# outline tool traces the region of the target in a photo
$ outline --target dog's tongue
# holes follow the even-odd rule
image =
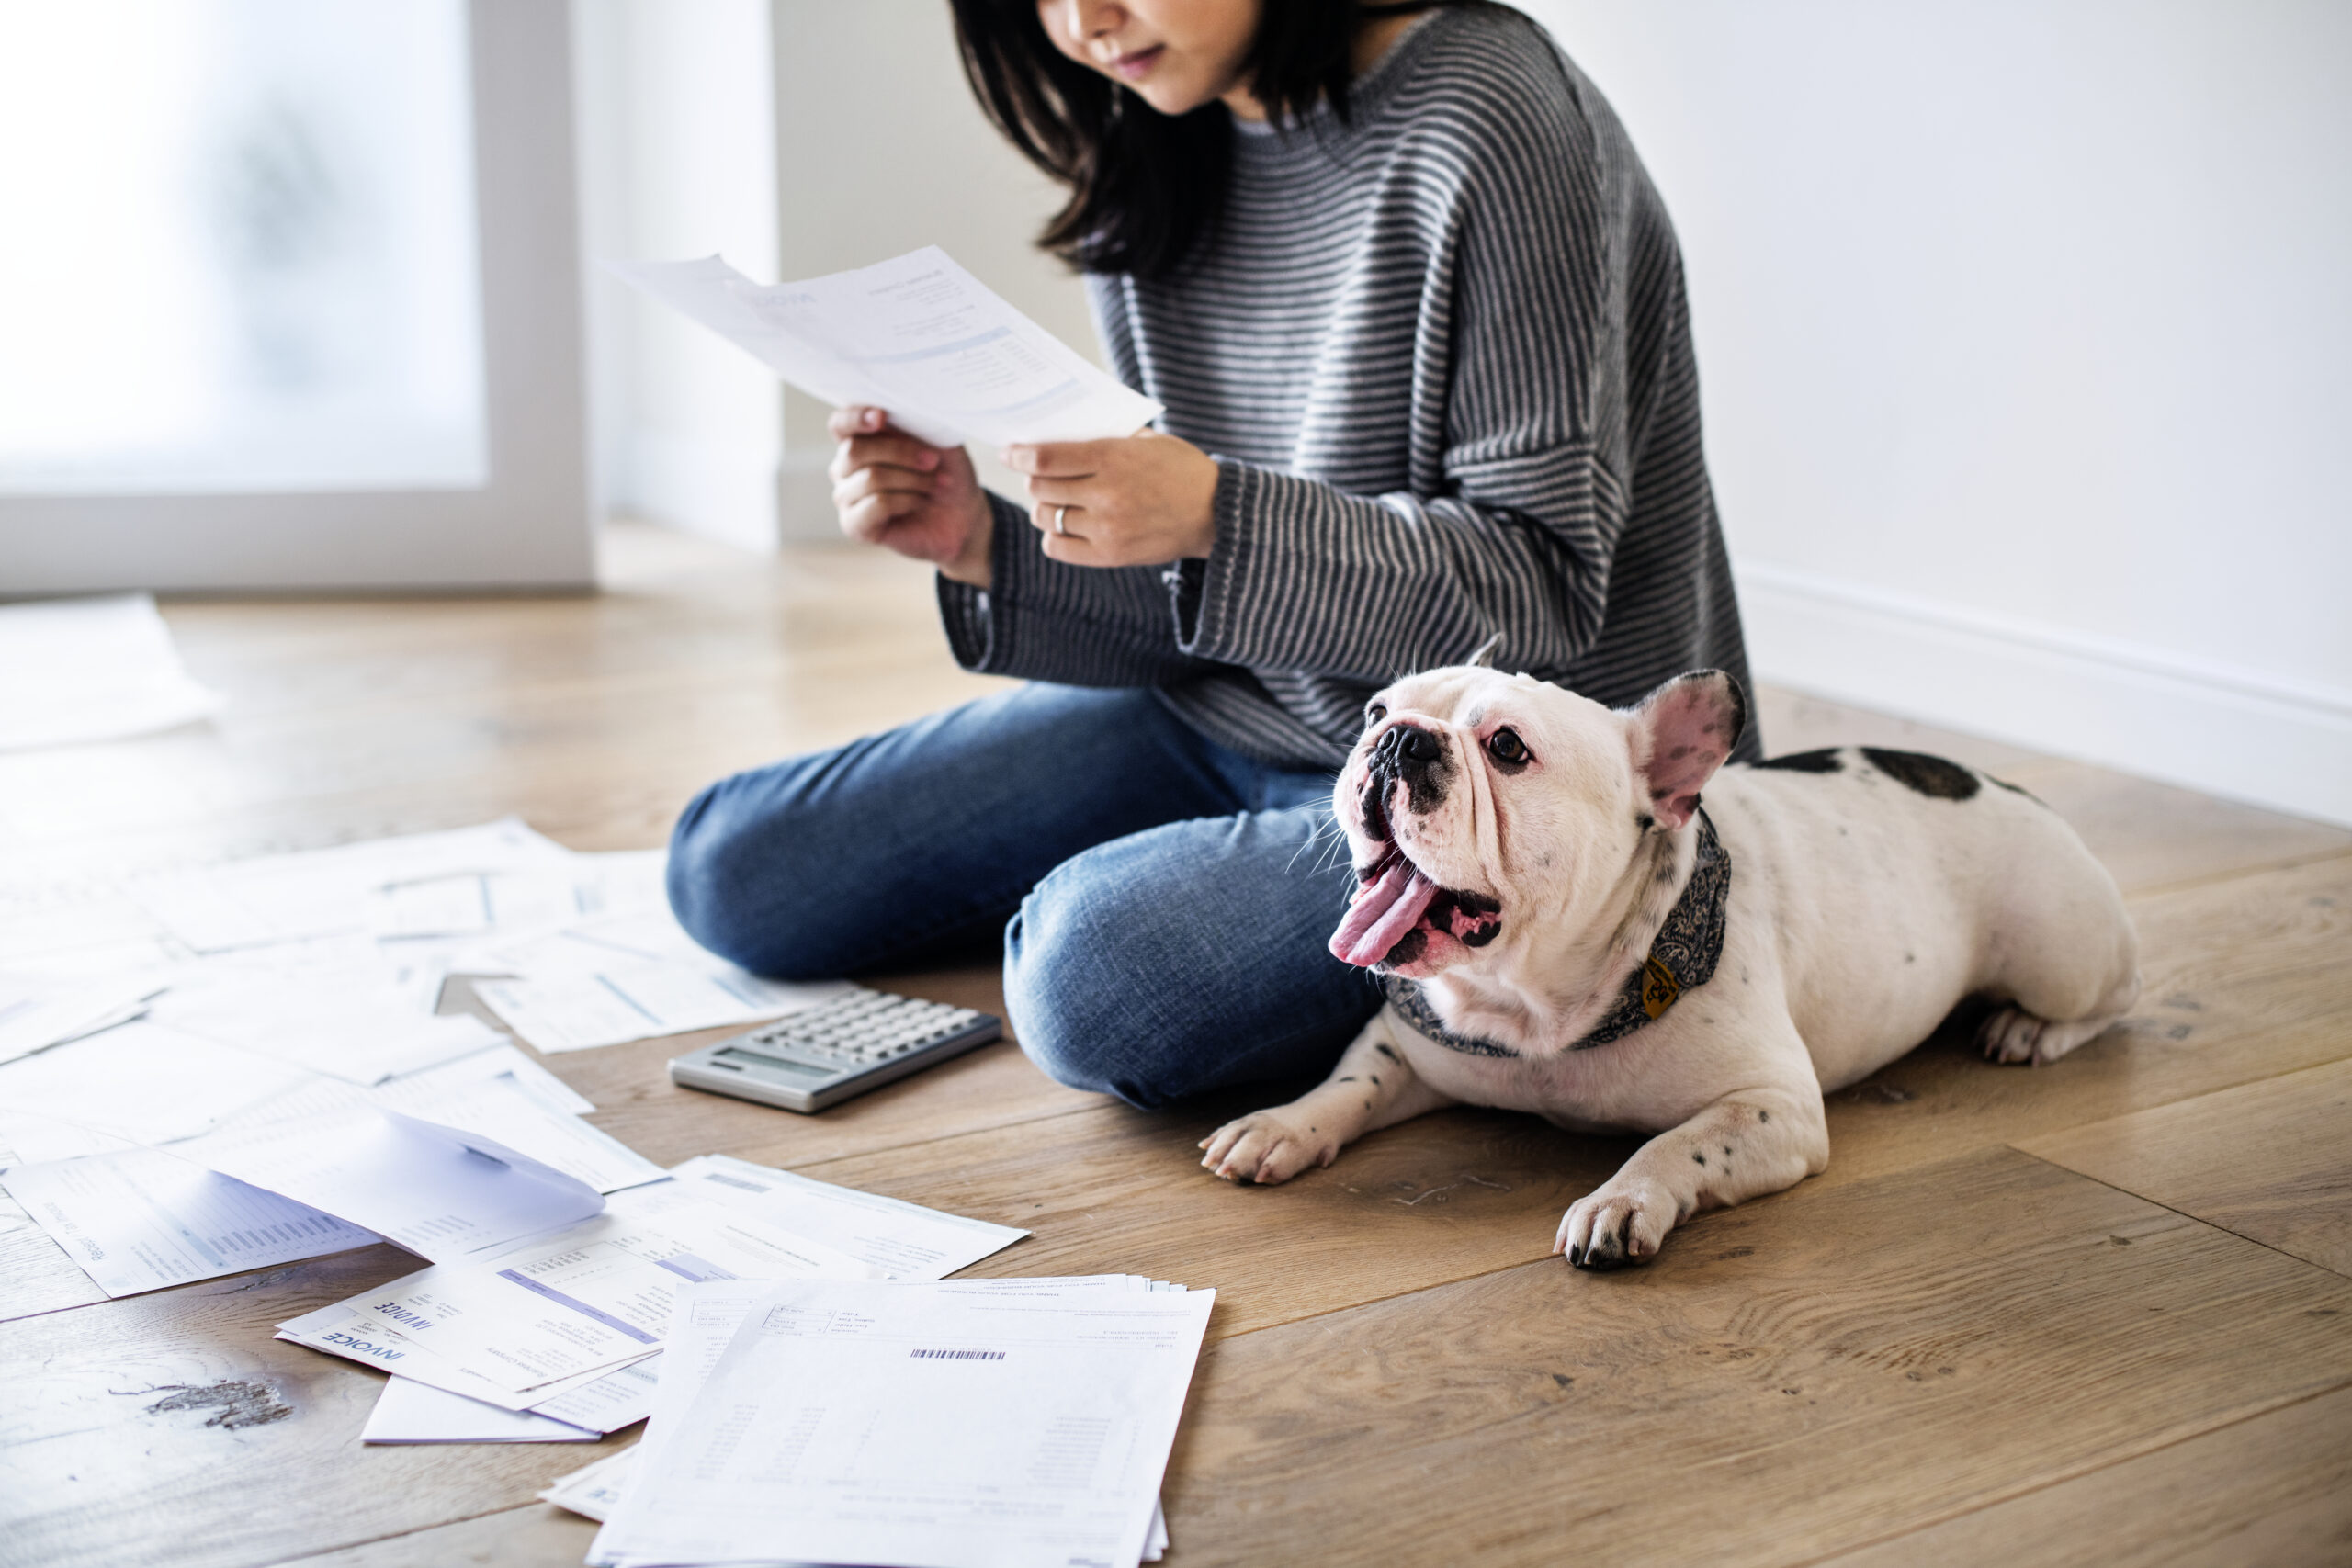
[[[1377,964],[1405,933],[1415,926],[1439,890],[1430,880],[1400,856],[1381,876],[1359,889],[1345,917],[1330,940],[1329,952],[1345,963],[1368,967]]]

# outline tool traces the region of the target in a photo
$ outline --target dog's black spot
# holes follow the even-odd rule
[[[1734,1151],[1732,1145],[1722,1145],[1722,1152],[1723,1156],[1727,1158],[1731,1156]]]
[[[1837,748],[1828,748],[1785,755],[1752,764],[1757,768],[1821,774],[1835,773],[1842,771],[1842,763]]]
[[[1574,1378],[1555,1372],[1550,1374],[1556,1386],[1562,1389],[1572,1387],[1574,1383]]]
[[[1358,1081],[1351,1074],[1351,1076],[1343,1076],[1337,1080],[1339,1082],[1348,1082]]]
[[[1922,753],[1864,747],[1861,753],[1877,770],[1915,792],[1931,798],[1963,801],[1975,796],[1982,785],[1974,772],[1944,759]]]
[[[1917,961],[1915,953],[1906,952],[1905,955],[1905,962],[1907,964],[1916,964]]]
[[[1704,1167],[1706,1162],[1703,1153],[1699,1151],[1693,1151],[1690,1157],[1698,1165]]]
[[[1489,924],[1477,927],[1460,939],[1465,946],[1475,949],[1489,944],[1499,935],[1500,928],[1499,924]]]
[[[1758,1111],[1759,1122],[1769,1123],[1770,1118],[1769,1111],[1760,1110]]]
[[[1645,833],[1650,831],[1655,826],[1655,819],[1652,815],[1645,813],[1639,816],[1637,819],[1638,829]]]
[[[1378,1086],[1381,1081],[1377,1075],[1372,1075],[1369,1081],[1374,1086]]]
[[[1428,943],[1428,934],[1425,930],[1416,927],[1400,937],[1380,962],[1386,965],[1396,967],[1413,963],[1424,955]]]
[[[1395,1051],[1385,1043],[1376,1043],[1375,1048],[1376,1052],[1393,1061],[1399,1060]]]

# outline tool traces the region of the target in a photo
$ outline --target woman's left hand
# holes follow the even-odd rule
[[[1216,540],[1214,504],[1219,471],[1215,460],[1188,442],[1148,428],[1134,436],[1094,441],[1011,446],[1001,453],[1006,466],[1028,477],[1032,523],[1042,532],[1044,554],[1065,564],[1101,567],[1165,564],[1187,557],[1207,557]]]

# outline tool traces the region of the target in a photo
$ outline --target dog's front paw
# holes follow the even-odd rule
[[[1676,1199],[1656,1181],[1641,1179],[1628,1179],[1623,1173],[1569,1207],[1559,1226],[1553,1251],[1581,1269],[1610,1269],[1645,1261],[1656,1255],[1679,1213]]]
[[[1230,1122],[1199,1145],[1206,1152],[1201,1164],[1221,1179],[1271,1184],[1283,1182],[1311,1167],[1329,1165],[1340,1148],[1337,1137],[1326,1137],[1318,1127],[1299,1123],[1282,1112],[1269,1109]]]

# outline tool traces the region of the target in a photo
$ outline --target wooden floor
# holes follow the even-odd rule
[[[1379,1134],[1287,1188],[1228,1188],[1197,1170],[1193,1145],[1233,1104],[1148,1115],[1050,1085],[1007,1044],[809,1119],[671,1089],[661,1071],[676,1041],[549,1058],[613,1134],[660,1162],[717,1150],[1035,1231],[978,1273],[1143,1272],[1219,1290],[1218,1306],[1166,1486],[1174,1563],[2352,1563],[2352,833],[1768,690],[1760,705],[1773,751],[1860,739],[1945,751],[2026,785],[2073,820],[2122,884],[2143,940],[2147,988],[2130,1021],[2050,1069],[1994,1068],[1939,1038],[1831,1102],[1832,1167],[1791,1192],[1690,1223],[1645,1269],[1585,1276],[1545,1256],[1560,1210],[1613,1169],[1631,1143],[1571,1137],[1521,1116],[1457,1110]],[[216,725],[126,744],[0,758],[0,935],[71,921],[125,871],[520,815],[574,848],[651,847],[691,791],[722,773],[891,723],[989,689],[947,660],[922,573],[880,556],[820,548],[771,566],[641,529],[609,540],[608,592],[597,599],[174,604],[167,615],[195,672],[233,699]],[[0,1223],[0,1553],[6,1564],[555,1565],[579,1562],[592,1527],[530,1500],[548,1479],[618,1445],[362,1449],[377,1373],[270,1339],[271,1325],[408,1269],[388,1247],[109,1303],[20,1213]],[[899,989],[991,1005],[992,973],[895,976]]]

